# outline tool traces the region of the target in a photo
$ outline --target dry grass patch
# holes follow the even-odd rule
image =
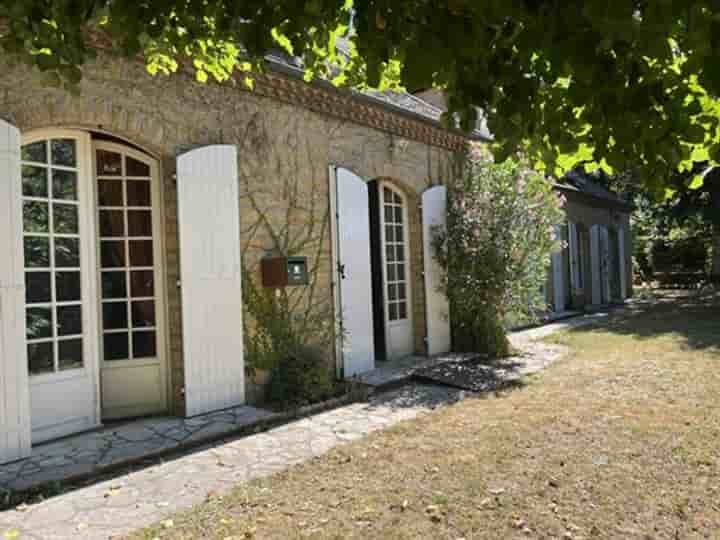
[[[356,538],[409,539],[616,538],[661,539],[720,538],[720,305],[677,298],[632,315],[613,317],[600,327],[579,329],[552,336],[551,341],[567,346],[571,352],[523,388],[495,397],[468,400],[332,451],[322,457],[272,477],[238,486],[232,494],[212,499],[162,525],[137,533],[132,539],[151,538],[183,539],[296,538],[333,539]]]

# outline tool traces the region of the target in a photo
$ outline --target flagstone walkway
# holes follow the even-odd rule
[[[336,446],[461,399],[466,394],[456,389],[435,386],[411,385],[374,397],[369,403],[355,403],[278,427],[266,432],[204,446],[180,457],[57,496],[40,503],[0,513],[0,539],[64,540],[69,539],[88,540],[116,538],[131,531],[158,521],[175,512],[203,501],[210,495],[228,490],[237,483],[272,474],[321,454]]]
[[[175,417],[160,417],[136,420],[65,438],[52,442],[35,446],[30,457],[10,464],[0,465],[0,493],[4,490],[22,490],[49,482],[71,479],[96,473],[118,464],[152,456],[236,431],[264,419],[270,419],[277,415],[270,411],[248,406],[242,406],[187,419]]]

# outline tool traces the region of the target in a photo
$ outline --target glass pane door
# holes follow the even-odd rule
[[[22,184],[23,234],[26,295],[26,341],[30,388],[32,440],[36,443],[95,427],[98,423],[98,385],[95,356],[97,336],[91,307],[93,255],[89,192],[87,188],[87,153],[89,137],[84,133],[67,131],[41,140],[29,140],[22,148],[21,180]]]
[[[381,216],[384,274],[386,357],[392,359],[412,354],[414,349],[414,336],[411,318],[409,280],[409,258],[406,199],[388,183],[381,183]]]
[[[22,149],[22,179],[25,271],[26,275],[26,331],[29,374],[35,376],[82,368],[84,364],[83,341],[84,337],[81,274],[81,237],[79,213],[77,148],[75,139],[50,139],[25,145]]]
[[[160,344],[162,335],[161,282],[159,239],[156,232],[159,228],[157,211],[159,195],[155,161],[122,145],[97,141],[95,145],[95,176],[97,192],[97,211],[100,305],[102,414],[105,419],[132,417],[165,411],[165,371]]]
[[[100,149],[96,153],[99,211],[99,222],[102,310],[103,357],[106,362],[121,362],[133,359],[152,358],[156,356],[156,322],[154,268],[153,223],[150,166],[118,152]]]
[[[386,304],[388,321],[400,321],[408,318],[406,261],[407,253],[405,239],[405,229],[403,205],[403,201],[399,194],[384,186],[383,194],[385,245],[386,283]]]

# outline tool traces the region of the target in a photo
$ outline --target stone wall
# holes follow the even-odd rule
[[[332,303],[328,184],[328,166],[333,164],[349,168],[365,179],[385,178],[397,183],[410,196],[409,223],[412,248],[413,292],[416,353],[424,353],[425,325],[419,195],[428,186],[447,181],[455,138],[443,136],[438,129],[404,117],[397,122],[385,111],[365,106],[353,109],[346,106],[337,114],[317,112],[318,107],[300,106],[267,97],[270,92],[251,92],[238,84],[199,84],[183,73],[170,77],[150,77],[141,63],[122,60],[101,52],[96,61],[86,66],[79,95],[42,85],[42,74],[0,57],[0,116],[18,126],[22,132],[53,127],[78,128],[107,133],[130,142],[156,157],[161,164],[164,199],[170,366],[172,410],[180,415],[184,412],[180,294],[175,285],[179,277],[175,161],[178,154],[198,146],[220,143],[238,146],[241,195],[242,248],[245,267],[258,279],[258,262],[268,251],[307,256],[314,276],[312,285],[294,292],[299,312],[311,305]],[[312,86],[313,99],[322,101],[324,95]],[[391,131],[394,124],[402,125],[402,136]],[[452,140],[452,144],[433,146],[432,142]],[[389,126],[386,132],[368,125]],[[339,100],[327,93],[327,100]],[[373,119],[365,118],[370,109]]]

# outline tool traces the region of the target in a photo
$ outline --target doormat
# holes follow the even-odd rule
[[[510,361],[491,361],[481,357],[476,357],[468,360],[451,361],[419,369],[413,372],[413,378],[421,382],[439,384],[479,393],[497,391],[521,385],[520,378],[517,368],[522,367],[521,363]]]

